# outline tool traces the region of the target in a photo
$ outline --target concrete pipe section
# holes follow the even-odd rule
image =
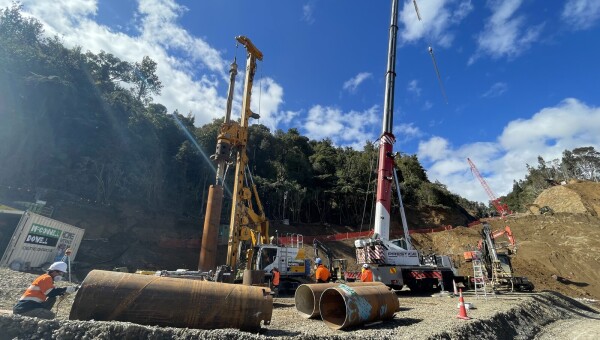
[[[301,315],[302,317],[309,318],[315,318],[321,315],[319,305],[321,294],[328,288],[340,286],[340,283],[320,283],[316,284],[303,284],[298,287],[295,293],[295,305],[297,310]],[[351,283],[346,283],[347,286],[382,286],[387,288],[382,282],[353,282]]]
[[[340,285],[337,287],[332,287],[325,290],[322,295],[320,301],[320,306],[321,316],[326,325],[332,329],[338,330],[349,327],[382,320],[391,319],[399,309],[399,302],[395,293],[389,288],[385,286],[356,286]]]
[[[73,320],[123,321],[147,325],[153,325],[183,328],[215,329],[226,328],[236,328],[241,330],[256,331],[260,329],[262,320],[266,326],[270,324],[273,308],[272,298],[268,288],[177,278],[160,277],[98,270],[93,270],[86,277],[76,295],[69,318]]]

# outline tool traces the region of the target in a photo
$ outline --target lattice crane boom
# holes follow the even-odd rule
[[[480,182],[487,194],[490,199],[490,201],[500,215],[503,216],[507,215],[511,213],[507,205],[500,202],[500,199],[496,197],[495,193],[494,193],[485,180],[478,170],[474,163],[468,158],[467,159],[469,164],[472,172],[475,176]]]

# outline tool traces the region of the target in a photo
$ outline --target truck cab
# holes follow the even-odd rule
[[[290,247],[282,247],[270,244],[268,245],[261,245],[255,248],[255,257],[253,260],[253,269],[258,270],[262,270],[266,273],[270,273],[274,266],[278,268],[282,277],[291,276],[301,277],[310,275],[310,261],[304,257],[304,248]]]

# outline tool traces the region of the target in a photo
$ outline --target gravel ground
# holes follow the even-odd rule
[[[534,339],[539,340],[567,339],[590,340],[597,340],[600,336],[600,319],[592,316],[590,318],[561,320],[552,323],[543,329],[540,333],[536,335]]]
[[[57,319],[49,321],[10,315],[0,315],[0,339],[198,339],[289,339],[299,337],[303,339],[513,339],[572,339],[578,336],[582,339],[600,338],[600,312],[588,305],[554,292],[507,294],[498,295],[484,299],[465,293],[465,302],[472,303],[475,308],[468,311],[468,316],[473,319],[467,321],[456,318],[458,299],[453,297],[422,296],[418,297],[410,296],[405,292],[399,292],[400,310],[391,321],[339,331],[330,330],[322,321],[301,318],[296,311],[292,297],[274,299],[274,310],[271,324],[263,327],[259,333],[241,332],[233,329],[203,330],[145,326],[122,322],[70,321],[68,317],[73,297],[68,297],[58,305]],[[15,302],[36,275],[16,272],[0,267],[0,309],[10,310]],[[586,332],[572,333],[581,327]]]

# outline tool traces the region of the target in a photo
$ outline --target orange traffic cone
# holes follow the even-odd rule
[[[462,289],[460,289],[459,294],[459,313],[456,317],[465,320],[470,320],[471,318],[467,316],[466,308],[465,307],[464,300],[462,294]]]

